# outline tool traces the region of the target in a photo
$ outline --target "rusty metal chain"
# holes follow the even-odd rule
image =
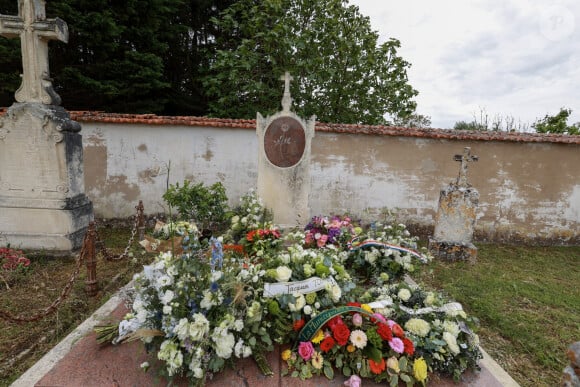
[[[117,256],[113,254],[106,248],[102,239],[98,233],[98,227],[97,230],[97,245],[99,246],[99,250],[103,256],[107,261],[118,261],[124,258],[128,257],[129,250],[133,244],[138,229],[142,228],[144,209],[142,201],[139,201],[139,204],[135,207],[136,211],[135,219],[132,231],[127,245],[123,253]]]
[[[83,245],[78,255],[75,269],[72,274],[69,280],[61,292],[60,296],[49,306],[41,311],[41,312],[34,315],[25,317],[12,315],[11,313],[0,310],[0,319],[5,320],[9,322],[16,323],[32,322],[37,321],[53,313],[68,296],[79,272],[83,261],[87,252],[85,248],[86,243],[83,242]],[[85,240],[91,237],[90,233],[85,234]]]

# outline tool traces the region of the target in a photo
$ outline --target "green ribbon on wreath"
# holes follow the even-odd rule
[[[333,318],[340,315],[351,312],[355,312],[367,315],[367,316],[371,316],[373,314],[359,307],[351,306],[344,306],[340,307],[326,310],[317,315],[316,317],[307,322],[300,332],[298,338],[298,342],[304,342],[309,341],[315,336],[316,332],[320,329],[329,321]]]

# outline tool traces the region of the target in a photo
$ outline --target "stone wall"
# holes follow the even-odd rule
[[[313,214],[348,213],[368,219],[377,217],[383,208],[398,209],[400,220],[418,229],[431,232],[440,189],[457,177],[460,165],[453,161],[453,155],[462,153],[464,147],[469,146],[480,161],[469,166],[469,181],[480,193],[475,239],[507,242],[580,244],[580,136],[568,136],[483,132],[474,133],[432,129],[415,129],[352,125],[329,125],[317,123],[315,136],[312,140],[310,205]],[[109,218],[132,216],[137,200],[143,199],[147,213],[165,212],[162,196],[167,185],[187,179],[209,183],[223,181],[232,205],[257,182],[257,139],[254,120],[229,120],[192,117],[158,117],[150,115],[119,115],[78,112],[71,115],[81,123],[84,145],[86,192],[94,204],[96,216]]]

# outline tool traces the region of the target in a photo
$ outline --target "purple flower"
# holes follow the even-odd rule
[[[392,340],[388,342],[390,347],[396,352],[400,354],[401,353],[403,353],[404,349],[404,345],[403,341],[399,338],[396,337],[392,339]]]

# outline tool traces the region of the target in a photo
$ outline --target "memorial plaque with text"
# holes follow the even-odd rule
[[[304,153],[306,142],[305,132],[303,127],[299,121],[291,117],[280,117],[271,122],[264,134],[264,148],[267,158],[273,165],[283,168],[294,166],[300,161]]]

